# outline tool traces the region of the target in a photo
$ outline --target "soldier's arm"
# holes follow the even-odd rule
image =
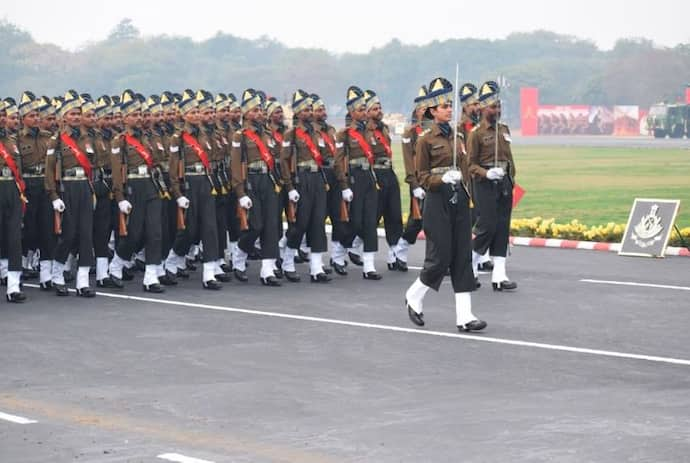
[[[410,127],[403,133],[402,140],[402,149],[405,172],[405,182],[409,184],[412,189],[419,187],[419,183],[417,179],[414,152],[414,147],[413,143],[414,137],[414,128]]]
[[[288,192],[295,188],[292,182],[291,161],[292,161],[293,149],[292,142],[294,129],[291,129],[285,133],[284,140],[282,144],[280,155],[280,162],[281,170],[280,168],[282,182]]]
[[[237,197],[240,198],[246,195],[243,175],[241,146],[242,140],[242,135],[240,131],[238,131],[233,134],[231,145],[231,155],[230,153],[231,163],[232,187],[236,193]]]
[[[486,177],[487,170],[480,166],[480,147],[478,131],[474,130],[470,132],[467,146],[467,150],[469,158],[469,165],[470,163],[469,171],[472,176],[476,178],[482,177]]]
[[[435,174],[431,174],[430,158],[431,154],[431,145],[426,142],[426,138],[423,136],[419,138],[416,146],[415,163],[419,184],[425,189],[431,191],[437,191],[442,184],[441,175]]]
[[[344,129],[336,134],[336,149],[334,169],[338,183],[342,189],[348,189],[348,176],[347,163],[348,163],[346,147],[346,133]]]
[[[59,198],[57,191],[56,178],[56,157],[55,153],[58,146],[57,137],[55,136],[50,138],[47,146],[46,155],[46,161],[44,183],[45,189],[49,196],[51,201]]]
[[[125,148],[122,142],[122,137],[119,136],[112,139],[110,159],[112,174],[112,191],[115,199],[118,203],[125,199],[124,192],[124,180],[122,170],[122,159],[123,151]]]
[[[169,169],[170,184],[171,182],[170,188],[173,194],[173,197],[176,199],[182,196],[179,174],[180,154],[181,146],[179,134],[175,134],[171,136],[170,146]]]

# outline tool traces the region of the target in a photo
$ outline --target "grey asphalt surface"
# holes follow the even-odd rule
[[[521,285],[516,293],[491,292],[488,274],[481,276],[483,287],[473,294],[474,312],[489,323],[486,333],[461,337],[444,337],[422,332],[455,333],[452,291],[448,282],[425,300],[426,327],[415,332],[402,305],[405,290],[418,272],[388,272],[383,261],[376,262],[385,279],[379,282],[363,281],[357,268],[326,286],[304,282],[266,289],[259,284],[257,262],[250,266],[250,283],[229,282],[220,293],[202,290],[198,275],[161,295],[149,296],[140,290],[141,273],[123,294],[175,302],[174,306],[145,300],[59,298],[28,287],[29,302],[20,306],[0,302],[0,411],[37,420],[35,424],[20,425],[0,420],[0,463],[51,462],[163,462],[155,456],[169,451],[214,462],[687,462],[690,449],[690,366],[548,349],[544,347],[481,342],[486,337],[690,360],[690,290],[587,284],[580,279],[613,280],[690,287],[690,259],[680,257],[651,260],[599,252],[516,247],[509,261],[509,275]],[[317,317],[413,329],[407,332],[188,306],[184,303]],[[424,242],[411,249],[410,265],[422,265]],[[306,281],[308,266],[297,266]]]

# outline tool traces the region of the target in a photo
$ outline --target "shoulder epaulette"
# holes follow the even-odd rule
[[[425,135],[431,132],[431,128],[427,128],[425,129],[421,132],[420,137]]]
[[[471,131],[472,132],[473,132],[479,129],[479,125],[478,125],[474,127],[473,127]]]

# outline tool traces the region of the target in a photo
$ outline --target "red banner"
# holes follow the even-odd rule
[[[537,113],[539,102],[539,93],[538,88],[530,87],[526,87],[520,89],[520,104],[521,126],[521,132],[523,136],[536,136],[538,133],[538,122]]]
[[[685,102],[688,104],[690,104],[690,87],[687,87],[685,93]]]

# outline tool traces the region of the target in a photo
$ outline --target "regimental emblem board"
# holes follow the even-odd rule
[[[663,257],[669,239],[671,235],[680,203],[680,200],[650,199],[635,198],[633,206],[627,224],[619,253],[621,255],[652,257]]]

